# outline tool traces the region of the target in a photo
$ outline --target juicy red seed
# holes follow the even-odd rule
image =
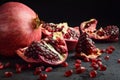
[[[69,70],[65,72],[64,75],[66,77],[68,77],[72,75],[73,74],[73,70]]]
[[[47,74],[42,74],[42,73],[38,76],[40,76],[39,79],[40,80],[47,80]]]
[[[106,65],[101,65],[100,67],[100,71],[105,71],[107,69]]]
[[[109,60],[110,57],[108,55],[104,57],[105,60]]]
[[[97,58],[97,62],[99,61],[103,61],[102,60],[101,58]]]
[[[74,65],[76,69],[80,67],[82,65],[78,63],[75,63]]]
[[[106,49],[106,53],[111,54],[113,53],[113,50],[111,49]]]
[[[19,68],[16,68],[16,73],[21,73],[22,69],[21,71],[21,67],[17,67]]]
[[[13,76],[13,72],[6,72],[4,73],[5,77],[8,77],[6,78],[11,77]]]
[[[100,49],[102,50],[99,52],[104,53],[107,51],[105,49]]]
[[[52,67],[48,67],[45,69],[46,72],[50,72],[54,69]]]
[[[90,62],[95,63],[97,62],[97,59],[90,59]]]
[[[120,59],[118,59],[117,62],[120,63]]]
[[[113,46],[109,46],[108,48],[114,51],[115,49],[115,47]]]
[[[89,76],[92,78],[95,78],[97,75],[97,71],[95,70],[93,70],[89,72]]]
[[[84,62],[89,62],[91,60],[89,58],[85,57],[84,60]]]
[[[76,69],[76,74],[78,74],[82,73],[86,71],[86,68],[84,67],[80,67]]]
[[[98,70],[99,66],[97,63],[91,63],[91,68],[92,66],[94,70]]]
[[[10,67],[11,63],[9,62],[8,62],[3,66],[6,68]]]
[[[81,64],[81,60],[80,59],[76,59],[75,63]]]
[[[40,74],[42,70],[41,71],[41,67],[36,67],[34,73],[34,75],[39,75]]]
[[[96,63],[100,66],[103,65],[101,61],[99,61]]]
[[[4,66],[0,61],[0,70],[4,68]]]
[[[68,67],[69,63],[68,65],[68,62],[64,62],[60,65],[63,67]]]

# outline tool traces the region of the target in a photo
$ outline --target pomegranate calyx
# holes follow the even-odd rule
[[[36,18],[33,19],[33,25],[34,29],[40,28],[38,27],[41,25],[41,21],[36,13]]]

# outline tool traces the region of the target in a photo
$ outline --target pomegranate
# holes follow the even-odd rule
[[[30,8],[24,4],[17,2],[8,2],[0,6],[0,54],[6,56],[11,56],[15,55],[15,51],[19,48],[27,46],[33,41],[37,41],[41,39],[41,24],[37,14]]]
[[[79,38],[78,43],[76,47],[76,51],[75,49],[76,53],[75,56],[78,57],[83,58],[85,60],[90,58],[90,59],[94,58],[92,59],[96,58],[101,55],[100,50],[101,49],[99,49],[95,46],[93,41],[92,40],[86,32],[85,32],[81,34]]]
[[[91,38],[98,41],[118,41],[119,37],[119,28],[117,26],[111,25],[108,26],[103,28],[102,27],[97,30],[96,28],[97,24],[98,21],[95,19],[90,19],[92,20],[82,22],[80,26],[80,28],[82,32],[86,32],[90,37]]]
[[[35,42],[35,41],[33,42],[27,47],[17,50],[17,54],[23,59],[28,62],[33,63],[42,63],[46,65],[57,65],[61,64],[66,60],[68,56],[68,52],[66,44],[61,32],[56,32],[54,33],[52,34],[54,35],[45,38],[40,41]]]
[[[44,37],[52,35],[53,32],[62,32],[65,40],[67,44],[68,50],[74,50],[76,45],[78,41],[78,38],[80,34],[79,31],[79,27],[73,27],[75,28],[69,27],[67,23],[61,23],[57,24],[51,23],[43,23],[42,28],[43,37]]]

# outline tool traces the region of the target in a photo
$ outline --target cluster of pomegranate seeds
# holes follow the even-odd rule
[[[72,70],[67,70],[64,74],[65,77],[69,77],[73,74],[73,70],[71,69]]]
[[[5,77],[8,77],[6,78],[11,77],[13,76],[13,72],[6,72],[4,73]]]
[[[112,54],[115,49],[115,47],[114,46],[110,46],[106,48],[106,53],[111,54]]]

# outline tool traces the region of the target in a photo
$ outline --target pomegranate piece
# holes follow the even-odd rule
[[[45,38],[38,42],[35,42],[35,41],[31,43],[32,44],[27,47],[17,50],[17,52],[18,56],[19,56],[24,60],[31,63],[40,63],[46,65],[59,65],[63,63],[67,58],[68,57],[68,53],[67,46],[61,32],[57,32],[53,33],[53,35]]]
[[[111,25],[108,26],[103,28],[102,27],[97,30],[96,28],[97,24],[98,21],[95,19],[90,19],[90,20],[82,22],[80,26],[80,28],[82,32],[86,32],[90,37],[91,38],[95,40],[104,41],[118,41],[119,35],[119,28],[117,26]]]
[[[73,27],[75,28],[69,27],[67,23],[61,23],[57,24],[51,23],[45,23],[42,25],[42,29],[43,37],[50,36],[54,33],[52,32],[62,32],[63,35],[67,45],[69,51],[70,50],[74,50],[78,40],[79,35],[80,35],[79,31],[79,27]]]
[[[64,75],[65,77],[69,77],[73,74],[73,70],[69,70],[65,72]]]
[[[45,69],[46,72],[50,72],[54,69],[52,67],[48,67]]]
[[[13,72],[5,72],[4,74],[6,78],[12,77],[13,76]]]
[[[81,58],[85,59],[88,58],[92,58],[90,59],[95,58],[96,58],[101,55],[100,51],[101,50],[97,48],[92,40],[93,39],[90,39],[89,35],[86,33],[82,33],[79,38],[76,48],[75,52],[76,50],[76,52],[75,56]]]
[[[81,66],[82,67],[77,68],[76,70],[76,74],[78,74],[82,73],[86,71],[86,68]]]
[[[95,78],[97,75],[97,71],[95,70],[93,70],[89,72],[90,79],[91,78]]]

